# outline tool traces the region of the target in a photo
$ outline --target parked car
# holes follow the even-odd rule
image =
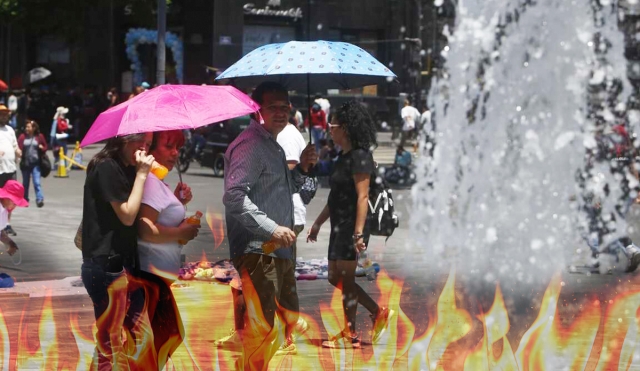
[[[204,134],[206,141],[202,148],[197,148],[197,142],[194,138],[193,134],[189,137],[180,152],[178,169],[182,172],[186,172],[191,162],[196,161],[203,167],[207,167],[213,169],[214,175],[221,177],[224,176],[224,154],[229,144],[250,124],[250,116],[247,115],[207,126]]]

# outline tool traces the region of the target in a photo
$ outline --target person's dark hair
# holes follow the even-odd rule
[[[377,147],[376,130],[375,124],[366,108],[355,100],[351,100],[343,104],[335,113],[336,120],[343,128],[346,132],[354,149],[358,148],[372,151]]]
[[[180,130],[168,130],[170,131],[153,132],[153,138],[152,143],[149,149],[150,152],[156,149],[160,137],[163,135],[168,137],[170,141],[174,141],[177,144],[178,148],[182,147],[185,143],[185,138],[183,132]]]
[[[288,92],[284,86],[277,82],[268,81],[262,83],[256,87],[252,93],[251,98],[256,102],[261,105],[263,102],[263,98],[266,93],[282,93],[286,94],[288,100]]]
[[[318,143],[319,143],[321,147],[325,147],[323,146],[328,145],[328,143],[327,139],[323,139],[325,138],[321,139],[320,139]]]
[[[25,132],[26,130],[26,126],[27,124],[31,124],[33,128],[33,134],[34,136],[38,136],[40,134],[40,130],[39,125],[36,121],[32,120],[27,120],[25,124]]]
[[[120,136],[108,139],[105,145],[91,160],[87,166],[87,172],[91,171],[91,169],[99,163],[109,158],[112,159],[120,160],[121,153],[123,149],[128,143],[138,141],[144,140],[146,133],[141,133],[139,134],[133,134]]]

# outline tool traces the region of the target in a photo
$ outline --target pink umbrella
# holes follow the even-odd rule
[[[249,114],[258,110],[260,106],[245,94],[231,86],[167,85],[163,85],[144,92],[129,100],[107,110],[99,115],[82,141],[81,147],[120,135],[181,129],[191,129]]]

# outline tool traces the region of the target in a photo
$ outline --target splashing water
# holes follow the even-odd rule
[[[593,141],[593,115],[589,114],[589,86],[623,80],[623,91],[627,90],[623,52],[623,35],[615,28],[617,12],[594,5],[598,0],[460,0],[457,5],[456,26],[452,31],[444,30],[449,37],[448,49],[442,51],[447,66],[433,83],[430,99],[437,124],[437,144],[433,157],[421,156],[418,168],[419,183],[413,188],[414,208],[411,224],[414,239],[411,247],[413,268],[446,272],[453,262],[459,273],[471,283],[548,283],[554,273],[564,268],[576,248],[584,244],[579,234],[579,213],[575,200],[584,190],[576,181],[576,173],[585,167],[585,145]],[[593,41],[596,34],[610,40],[605,56]],[[620,190],[610,184],[609,200],[618,198]],[[605,203],[604,208],[614,208],[613,204]]]

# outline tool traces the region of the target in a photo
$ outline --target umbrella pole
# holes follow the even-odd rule
[[[182,188],[183,181],[182,178],[182,174],[180,170],[180,159],[178,158],[176,162],[177,164],[176,169],[178,173],[179,179],[179,183]],[[181,189],[180,194],[180,201],[182,202],[183,197],[183,193]],[[185,211],[186,209],[186,204],[185,206]]]
[[[310,81],[310,75],[308,72],[307,77],[307,96],[308,114],[307,119],[308,125],[307,130],[309,134],[309,144],[312,144],[312,140],[311,127],[312,123],[311,122],[311,102]]]

